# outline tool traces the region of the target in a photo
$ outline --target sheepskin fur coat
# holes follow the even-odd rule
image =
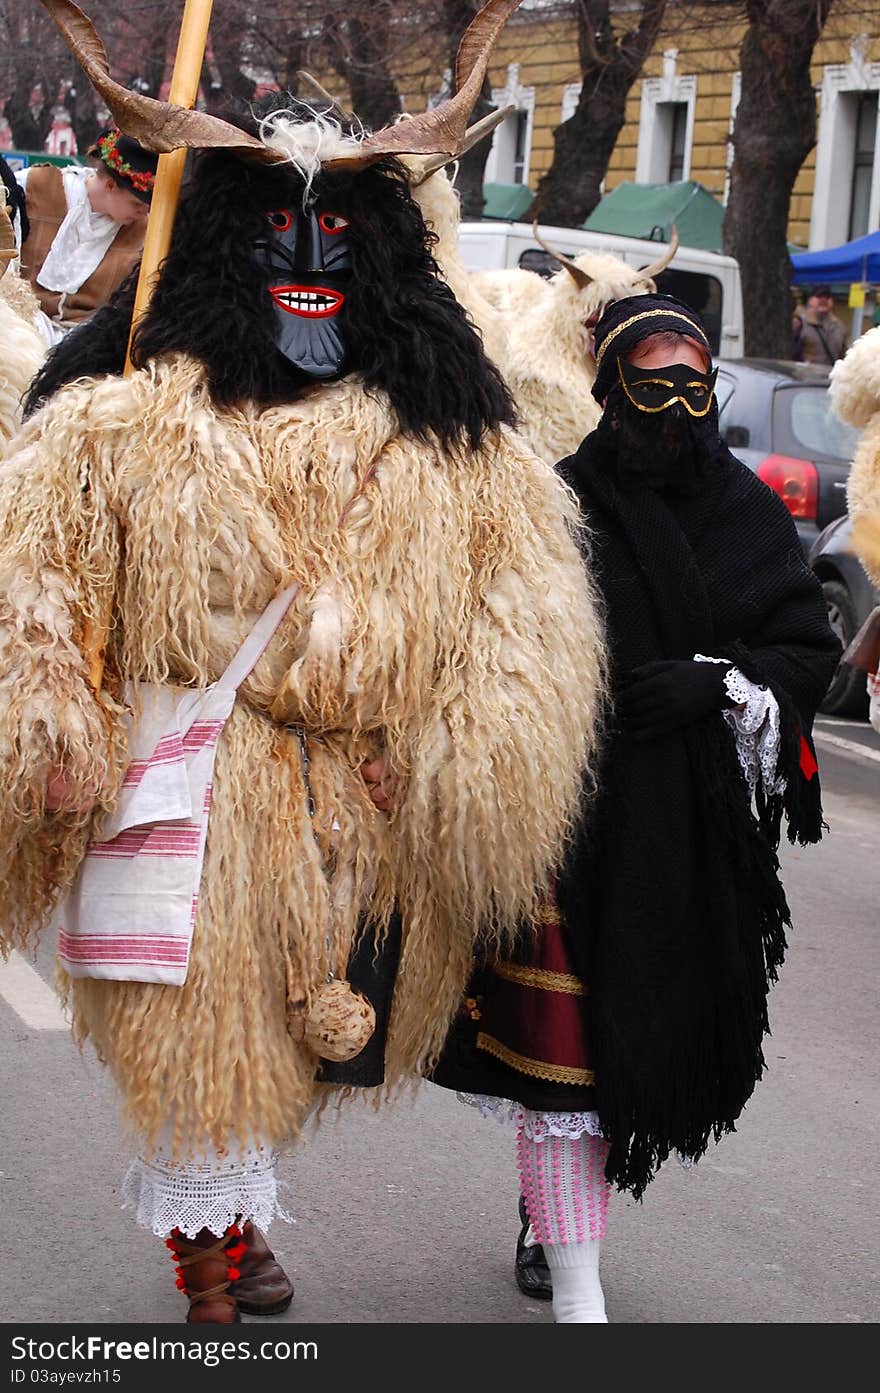
[[[836,363],[831,371],[830,390],[834,408],[840,417],[862,431],[847,485],[849,513],[853,520],[853,538],[856,551],[874,585],[880,588],[880,328],[873,328],[859,337],[842,360]]]
[[[39,305],[29,284],[9,267],[0,277],[0,452],[4,451],[20,427],[22,418],[22,400],[45,357],[45,344],[36,326]]]
[[[533,907],[579,810],[584,770],[589,768],[602,680],[602,645],[589,582],[575,537],[579,519],[572,493],[507,427],[458,452],[402,436],[387,399],[351,378],[309,390],[295,405],[229,408],[213,405],[200,364],[176,354],[130,375],[67,385],[25,425],[0,469],[0,871],[5,946],[26,944],[52,922],[58,897],[75,877],[94,820],[113,805],[127,764],[122,684],[126,679],[203,686],[216,679],[270,597],[294,578],[305,587],[240,694],[218,750],[210,825],[188,977],[184,986],[64,979],[77,1040],[89,1038],[116,1078],[131,1125],[153,1139],[170,1120],[178,1145],[256,1140],[277,1146],[294,1134],[315,1097],[316,1058],[285,1031],[285,962],[308,997],[347,956],[364,921],[381,937],[396,910],[404,929],[385,1056],[387,1089],[416,1078],[436,1059],[468,974],[476,937],[502,939]],[[359,769],[382,751],[401,777],[391,817],[373,807]],[[97,697],[88,678],[89,633],[108,633],[105,684]],[[55,764],[66,770],[73,795],[58,813],[44,810],[47,776]],[[297,736],[286,723],[307,728],[316,812],[310,819]],[[341,528],[338,515],[373,465],[374,473]]]

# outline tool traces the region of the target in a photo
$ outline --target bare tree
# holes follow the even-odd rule
[[[789,357],[791,341],[791,266],[786,242],[793,184],[816,139],[816,103],[810,71],[812,54],[834,0],[744,0],[748,26],[741,48],[741,92],[733,133],[733,158],[729,198],[724,221],[724,250],[739,261],[742,276],[746,353],[759,356]]]
[[[202,74],[202,89],[207,109],[213,112],[231,103],[246,103],[252,100],[256,89],[256,80],[244,71],[251,28],[250,16],[239,0],[214,0],[212,10],[208,44]]]
[[[565,226],[579,226],[601,199],[601,184],[619,134],[625,122],[627,94],[638,77],[658,37],[667,7],[667,0],[644,0],[637,6],[631,27],[620,30],[612,18],[612,0],[576,0],[578,45],[582,84],[575,113],[554,130],[554,156],[550,167],[540,181],[530,216],[539,216],[544,222]],[[623,16],[628,19],[631,12],[628,7]]]
[[[68,108],[80,153],[90,146],[107,115],[51,18],[38,0],[0,0],[0,82],[9,94],[4,108],[16,148],[41,151],[51,124],[53,107],[60,101]],[[87,10],[105,45],[114,77],[123,83],[157,96],[166,71],[168,38],[175,39],[181,10],[177,0],[142,0],[124,13],[110,0],[91,0]]]
[[[5,114],[11,128],[16,149],[41,150],[52,123],[52,111],[64,83],[73,81],[78,70],[49,15],[33,0],[0,0],[0,71],[9,94],[5,106]]]
[[[370,129],[377,130],[391,123],[402,110],[401,96],[389,67],[391,44],[391,27],[395,19],[395,0],[373,0],[368,13],[358,12],[358,7],[344,4],[327,4],[325,15],[323,37],[326,54],[335,71],[348,82],[352,108]]]

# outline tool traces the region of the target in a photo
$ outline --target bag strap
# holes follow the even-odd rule
[[[271,641],[280,623],[302,588],[302,582],[296,581],[287,587],[270,601],[223,673],[214,685],[216,691],[236,691],[249,675]]]
[[[822,329],[818,323],[813,323],[811,327],[815,329],[817,335],[820,340],[828,359],[829,364],[833,365],[835,361],[834,355]]]

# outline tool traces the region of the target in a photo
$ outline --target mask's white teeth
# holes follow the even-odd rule
[[[277,302],[289,310],[305,316],[319,316],[333,309],[338,302],[333,296],[320,292],[279,290],[274,293]]]

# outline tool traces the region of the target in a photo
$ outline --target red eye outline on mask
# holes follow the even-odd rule
[[[330,212],[325,212],[320,214],[318,220],[321,230],[326,234],[331,236],[338,235],[347,230],[350,226],[350,221],[342,215]],[[330,220],[334,221],[335,225],[330,225]]]
[[[274,231],[278,233],[283,233],[289,230],[293,224],[293,216],[289,211],[281,209],[279,210],[269,210],[266,215]]]

